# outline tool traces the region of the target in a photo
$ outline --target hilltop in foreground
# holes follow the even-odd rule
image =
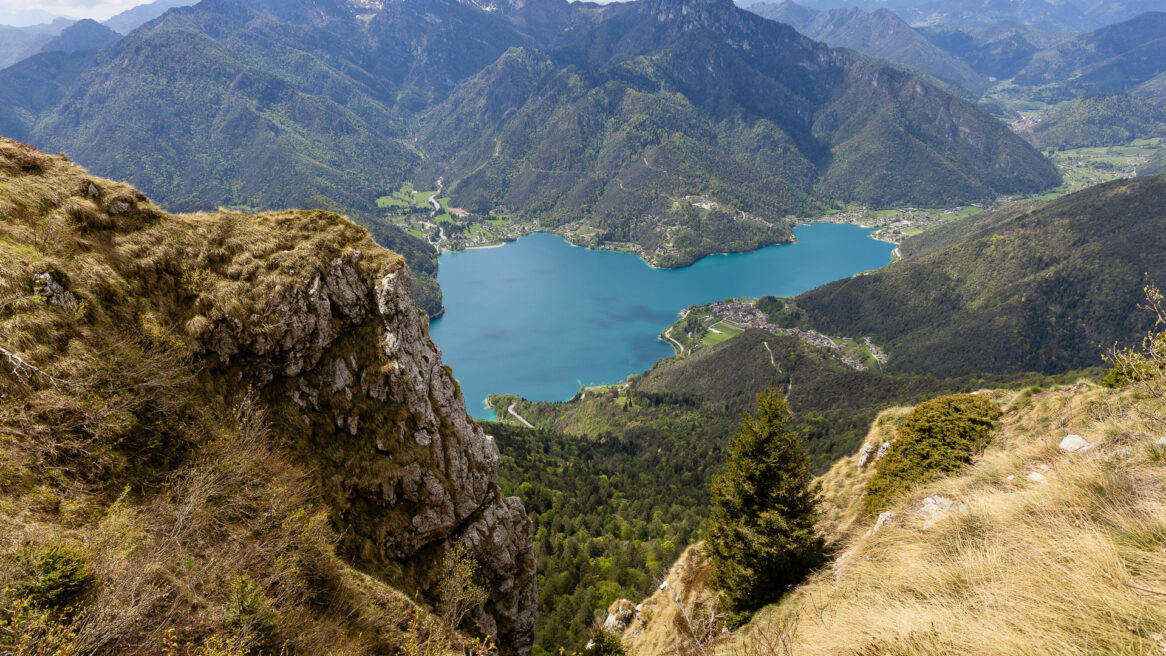
[[[627,652],[640,656],[669,653],[734,654],[1161,654],[1166,647],[1166,450],[1161,421],[1146,413],[1161,410],[1157,402],[1133,389],[1110,390],[1086,383],[1043,391],[979,393],[1004,413],[991,429],[987,450],[960,472],[905,488],[867,515],[863,494],[888,458],[878,461],[880,445],[889,441],[889,454],[899,449],[910,408],[886,410],[872,426],[867,449],[840,461],[820,479],[824,499],[821,532],[835,544],[833,562],[733,633],[722,633],[708,585],[709,566],[699,545],[688,549],[656,594],[634,609],[627,601],[614,604],[608,626],[622,629]]]
[[[527,653],[532,641],[535,599],[531,525],[519,500],[503,496],[494,481],[500,457],[494,443],[466,414],[461,392],[428,336],[426,315],[414,307],[409,272],[402,258],[377,246],[363,229],[328,211],[166,215],[133,188],[89,176],[65,159],[0,139],[0,415],[0,628],[0,649],[9,642],[18,653],[146,654],[185,653],[396,653],[429,639],[459,640],[446,626],[493,637],[505,653]]]

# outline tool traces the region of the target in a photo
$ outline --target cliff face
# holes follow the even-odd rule
[[[261,634],[296,653],[396,653],[411,622],[408,597],[435,599],[445,552],[463,541],[479,564],[477,582],[488,594],[460,628],[493,636],[504,653],[529,654],[537,606],[532,526],[519,499],[504,497],[496,483],[498,447],[467,415],[461,390],[429,337],[426,315],[414,305],[411,278],[403,258],[378,247],[363,229],[328,211],[167,215],[130,187],[91,177],[65,160],[0,138],[0,364],[0,461],[12,464],[0,479],[0,524],[23,527],[0,538],[0,606],[16,601],[3,597],[24,544],[66,542],[100,563],[136,552],[100,543],[101,518],[124,509],[140,526],[151,564],[125,564],[124,571],[153,567],[167,576],[118,582],[113,574],[98,572],[95,585],[110,594],[144,584],[169,593],[190,615],[152,605],[115,630],[100,629],[102,653],[158,653],[162,627],[175,624],[194,641],[221,634],[258,648]],[[75,617],[128,612],[125,601],[87,601]],[[11,501],[50,493],[55,501],[43,511]],[[268,620],[238,619],[243,607],[270,610]],[[184,564],[217,563],[214,577]],[[316,520],[321,510],[331,519],[332,531]],[[179,494],[183,481],[205,481]],[[81,518],[64,519],[60,507]]]
[[[219,368],[259,388],[272,405],[291,418],[290,429],[312,454],[324,455],[315,465],[323,495],[349,533],[348,544],[362,559],[403,565],[413,581],[433,585],[438,556],[452,541],[463,540],[478,560],[490,598],[471,615],[474,630],[496,636],[502,646],[522,654],[530,651],[537,600],[532,526],[519,499],[503,497],[495,482],[500,456],[493,440],[467,416],[462,392],[429,336],[427,316],[414,305],[409,271],[397,262],[378,272],[362,267],[363,251],[352,248],[268,301],[262,320],[195,318],[197,348]]]

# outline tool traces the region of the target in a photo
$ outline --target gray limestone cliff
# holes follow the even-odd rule
[[[480,565],[479,582],[488,589],[488,601],[472,611],[462,628],[494,636],[504,652],[526,654],[531,650],[537,599],[532,525],[519,498],[505,498],[495,482],[500,458],[496,444],[467,414],[461,390],[429,336],[427,316],[414,305],[410,273],[399,258],[386,259],[366,236],[327,250],[328,260],[311,253],[285,268],[279,284],[238,289],[251,316],[196,316],[186,323],[199,351],[215,369],[259,391],[274,410],[276,423],[304,450],[305,459],[318,474],[319,487],[345,537],[344,547],[357,562],[366,564],[402,588],[431,592],[438,582],[438,565],[446,548],[459,539],[468,545]],[[280,269],[277,252],[264,265]]]

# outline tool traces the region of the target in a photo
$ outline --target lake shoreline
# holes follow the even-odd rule
[[[581,381],[618,385],[676,351],[659,336],[685,307],[734,297],[791,296],[828,282],[884,266],[891,261],[892,245],[870,238],[871,230],[851,225],[817,222],[795,226],[795,242],[771,245],[749,252],[706,256],[689,266],[667,269],[653,267],[633,253],[576,245],[556,233],[536,232],[507,243],[505,248],[468,249],[441,255],[438,278],[444,292],[445,316],[430,323],[431,336],[461,385],[475,418],[488,418],[490,410],[474,408],[491,393],[511,393],[532,400],[560,401],[577,395]]]

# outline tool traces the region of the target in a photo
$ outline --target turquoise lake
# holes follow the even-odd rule
[[[791,296],[832,281],[888,264],[894,245],[871,238],[871,231],[854,225],[818,223],[796,227],[794,244],[767,247],[748,254],[713,255],[683,269],[653,269],[633,254],[586,249],[572,245],[557,235],[537,233],[499,247],[441,254],[437,278],[444,292],[445,315],[431,322],[431,335],[461,385],[470,414],[478,418],[493,418],[493,412],[484,405],[488,393],[513,393],[532,400],[568,400],[584,385],[617,383],[675,352],[658,337],[684,307],[731,297]]]

